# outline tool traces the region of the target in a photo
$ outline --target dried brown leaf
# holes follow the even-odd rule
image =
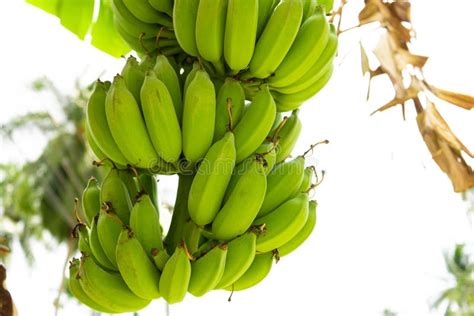
[[[399,49],[397,52],[397,57],[404,66],[408,65],[408,64],[418,68],[423,68],[426,63],[428,59],[428,57],[419,55],[415,55],[405,49]]]
[[[407,22],[411,22],[411,3],[405,0],[397,0],[396,2],[392,3],[388,3],[388,6],[391,12],[395,15],[402,21]]]
[[[470,156],[473,157],[472,153],[459,141],[435,107],[431,102],[423,112],[419,113],[417,117],[418,126],[425,142],[432,155],[433,159],[438,165],[442,171],[446,173],[452,182],[455,192],[462,192],[474,186],[474,172],[461,155],[463,151]]]
[[[419,89],[416,84],[412,84],[408,89],[404,89],[403,91],[403,95],[401,96],[397,96],[393,99],[384,105],[380,107],[371,113],[371,115],[373,115],[378,112],[381,112],[398,105],[402,105],[403,106],[407,101],[412,100],[417,97],[418,97]],[[403,115],[404,113],[404,108],[403,110]]]
[[[474,96],[467,95],[449,91],[447,90],[441,89],[434,86],[429,86],[430,90],[439,98],[450,103],[458,106],[468,110],[474,108]]]
[[[378,21],[381,21],[382,17],[378,9],[378,7],[374,2],[373,0],[369,1],[366,1],[366,5],[365,6],[361,11],[358,16],[360,25],[363,25]]]
[[[360,47],[361,61],[361,66],[362,74],[365,75],[368,73],[370,73],[370,67],[368,57],[365,49],[362,44],[362,42],[359,42]]]
[[[382,68],[388,75],[397,92],[397,96],[400,95],[399,90],[404,90],[403,82],[403,78],[401,72],[403,69],[398,64],[393,53],[394,48],[392,42],[388,33],[381,35],[380,39],[375,49],[374,48],[374,53],[378,60]]]

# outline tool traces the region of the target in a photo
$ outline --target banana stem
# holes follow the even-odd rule
[[[185,224],[189,219],[188,206],[188,197],[192,182],[194,176],[188,175],[184,175],[180,174],[179,177],[178,189],[171,222],[169,231],[167,235],[165,243],[168,251],[171,255],[179,244],[183,236],[183,228]]]

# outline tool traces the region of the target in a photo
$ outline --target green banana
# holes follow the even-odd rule
[[[171,18],[165,14],[157,11],[153,8],[147,0],[123,0],[123,3],[136,18],[146,23],[159,24],[169,28],[173,28],[173,24]]]
[[[274,256],[272,252],[267,252],[269,253],[257,254],[255,258],[252,263],[245,273],[236,281],[225,289],[231,291],[238,291],[246,289],[254,286],[261,282],[268,274],[270,272],[273,262],[273,258]]]
[[[240,121],[234,130],[237,157],[236,159],[238,163],[243,160],[256,150],[260,144],[264,141],[272,126],[276,115],[276,106],[272,96],[265,85],[257,94],[250,105],[245,111]]]
[[[182,139],[180,125],[174,107],[172,98],[165,84],[159,79],[153,71],[148,71],[141,89],[140,97],[142,102],[142,110],[149,136],[156,151],[162,159],[168,162],[176,162],[179,158],[182,149],[181,140]]]
[[[197,297],[202,296],[211,290],[214,289],[220,280],[225,270],[226,258],[228,249],[226,244],[220,245],[213,248],[203,256],[192,262],[191,276],[188,289],[191,294]]]
[[[289,254],[301,245],[311,234],[316,224],[316,215],[317,201],[310,201],[308,208],[308,217],[302,229],[290,240],[283,245],[278,248],[278,256],[282,257]]]
[[[130,211],[132,207],[132,203],[130,199],[129,193],[126,186],[119,175],[119,171],[116,169],[110,169],[110,170],[104,179],[102,185],[100,192],[100,205],[106,204],[110,206],[120,219],[123,223],[128,224],[130,215]]]
[[[266,25],[262,34],[256,44],[254,53],[250,63],[250,77],[263,78],[269,77],[278,67],[283,60],[290,49],[294,41],[299,29],[301,23],[303,11],[302,0],[282,0],[275,8]]]
[[[157,184],[157,180],[153,174],[145,173],[145,172],[140,174],[139,178],[139,182],[143,187],[143,191],[147,194],[148,194],[152,202],[156,209],[159,209],[158,191]],[[133,213],[133,208],[132,211]]]
[[[201,163],[191,186],[188,202],[189,215],[194,222],[199,225],[205,225],[211,223],[219,210],[227,187],[231,178],[235,163],[236,154],[234,136],[232,132],[227,132],[223,138],[212,145]]]
[[[171,304],[179,302],[183,300],[187,292],[191,275],[191,261],[183,243],[182,245],[178,246],[164,266],[160,280],[159,289],[162,296],[168,304]]]
[[[216,289],[225,288],[231,285],[241,277],[248,270],[255,258],[256,246],[256,234],[253,232],[248,232],[234,239],[228,243],[228,247],[224,272],[219,282],[215,287]]]
[[[297,194],[303,180],[304,174],[304,166],[305,160],[301,155],[293,160],[276,165],[274,169],[269,174],[267,177],[267,188],[265,198],[259,211],[258,217],[262,217],[271,212],[283,203]]]
[[[196,30],[196,22],[199,0],[175,0],[173,10],[173,24],[175,33],[179,44],[186,53],[192,56],[198,56],[198,51],[195,38]]]
[[[271,142],[266,141],[261,145],[259,146],[255,152],[243,161],[236,166],[234,170],[234,174],[228,186],[228,190],[234,186],[239,176],[243,174],[246,169],[251,166],[254,160],[257,159],[261,161],[264,168],[265,175],[268,175],[273,168],[275,164],[276,160],[276,146]]]
[[[112,211],[102,207],[97,222],[97,232],[99,241],[102,248],[108,259],[116,271],[117,267],[118,268],[117,264],[116,255],[116,247],[117,243],[123,224],[117,215]]]
[[[302,19],[303,23],[310,17],[315,13],[316,9],[318,6],[318,0],[303,0],[303,17]]]
[[[132,204],[132,206],[141,191],[141,187],[140,190],[137,185],[137,181],[135,176],[131,169],[119,169],[117,173],[119,177],[122,181],[126,188]]]
[[[184,155],[189,162],[196,162],[204,156],[212,144],[214,132],[216,104],[216,98],[214,86],[208,74],[202,70],[198,70],[185,93],[184,104],[182,129],[183,141],[183,151]]]
[[[145,74],[148,70],[152,70],[154,67],[156,63],[156,57],[152,55],[147,54],[142,57],[140,63],[139,62],[139,67]]]
[[[149,4],[156,10],[160,12],[166,13],[167,15],[171,17],[173,12],[173,0],[148,0]]]
[[[265,225],[266,232],[257,237],[257,241],[256,250],[262,253],[271,251],[283,245],[292,239],[303,227],[308,217],[308,193],[299,193],[297,196],[287,201],[270,213],[257,219],[253,224],[256,225]]]
[[[111,0],[111,8],[114,13],[114,18],[123,28],[127,32],[137,38],[141,35],[145,38],[155,38],[160,31],[161,26],[153,24],[146,23],[136,18],[125,5],[123,0]],[[170,34],[172,32],[166,31]]]
[[[94,89],[87,104],[86,117],[86,124],[94,141],[102,152],[113,161],[126,166],[128,162],[115,142],[108,125],[107,121],[105,103],[108,89],[107,84],[97,80]]]
[[[223,47],[225,28],[225,24],[227,8],[227,0],[199,0],[195,29],[196,45],[200,56],[206,60],[215,63],[219,62],[223,54]]]
[[[78,278],[78,274],[80,266],[80,259],[73,258],[70,262],[69,270],[69,274],[68,287],[69,291],[83,304],[94,310],[105,313],[112,314],[118,313],[119,312],[114,310],[104,305],[100,304],[94,300],[83,290],[81,286]]]
[[[79,271],[77,275],[80,284],[84,292],[102,306],[106,306],[117,313],[130,312],[134,312],[142,309],[150,303],[150,300],[143,299],[132,293],[120,275],[116,273],[110,273],[100,268],[89,256],[82,256]]]
[[[303,193],[304,192],[308,192],[311,188],[313,184],[313,176],[315,171],[313,166],[310,166],[304,169],[304,175],[302,183],[298,191]]]
[[[121,74],[124,80],[125,84],[127,88],[133,95],[137,103],[140,104],[140,93],[145,77],[145,73],[134,56],[128,56],[126,64],[122,70]]]
[[[290,49],[279,66],[275,71],[273,75],[268,81],[269,85],[273,87],[284,87],[290,85],[299,79],[305,72],[321,55],[325,49],[329,36],[329,25],[326,20],[324,9],[318,7],[314,15],[308,18],[302,25]]]
[[[159,280],[161,275],[150,258],[148,256],[141,244],[130,228],[124,227],[120,234],[117,245],[116,254],[119,271],[125,282],[132,292],[139,297],[146,299],[154,299],[160,297],[159,288]]]
[[[156,267],[161,271],[163,271],[165,265],[168,260],[169,260],[170,256],[167,252],[166,249],[162,249],[160,250],[155,248],[153,249],[152,250],[152,257]]]
[[[132,210],[130,218],[130,226],[136,237],[142,245],[148,255],[151,257],[153,249],[161,250],[164,248],[162,240],[162,231],[159,219],[159,212],[155,207],[149,195],[148,194],[144,194],[139,197]]]
[[[192,66],[192,68],[188,74],[185,78],[184,84],[183,87],[183,94],[185,95],[191,82],[192,82],[197,72],[197,71],[202,69],[201,65],[197,62],[194,62]]]
[[[97,159],[102,161],[103,160],[107,158],[107,157],[102,151],[99,147],[96,142],[93,138],[89,129],[89,128],[88,124],[84,124],[84,134],[86,142],[89,145],[90,149],[96,158]]]
[[[230,119],[228,109],[228,102],[230,98],[230,106],[232,121],[232,125],[235,126],[239,123],[245,108],[245,94],[240,82],[230,77],[228,77],[218,91],[216,103],[216,116],[214,134],[214,142],[222,138],[229,129],[229,121]]]
[[[92,176],[88,181],[87,185],[83,192],[82,197],[82,204],[84,212],[87,222],[90,226],[94,218],[99,213],[100,209],[100,190],[97,179]]]
[[[258,0],[229,0],[227,8],[224,42],[224,57],[227,64],[234,73],[246,68],[251,60],[254,53],[258,19]]]
[[[89,243],[92,256],[101,267],[108,270],[117,270],[117,268],[108,258],[101,245],[98,234],[98,224],[99,214],[93,218],[91,226],[89,238]]]
[[[171,58],[169,59],[163,55],[158,55],[156,59],[156,63],[154,69],[153,69],[158,79],[162,81],[165,84],[172,99],[175,112],[180,125],[182,121],[182,116],[183,108],[181,86],[178,75],[176,71],[170,62]]]
[[[280,1],[272,0],[259,0],[258,3],[258,13],[257,34],[257,39],[259,38],[267,23],[267,22],[271,15],[275,7],[278,3]]]
[[[303,75],[296,81],[287,87],[283,87],[276,89],[279,92],[285,94],[290,94],[299,92],[306,89],[312,85],[319,80],[324,73],[331,67],[332,67],[333,59],[337,51],[338,41],[335,27],[331,23],[330,28],[328,40],[323,52],[319,58],[313,62],[313,63]]]
[[[144,38],[141,34],[137,37],[130,34],[126,31],[117,18],[114,18],[113,22],[116,29],[122,38],[128,45],[131,49],[135,50],[139,54],[154,54],[158,48],[157,43],[155,38]]]
[[[290,155],[293,150],[295,146],[302,129],[302,124],[298,116],[300,110],[294,110],[291,116],[290,116],[285,124],[281,129],[276,136],[278,139],[278,143],[276,151],[277,152],[276,159],[276,164],[286,159]]]
[[[81,253],[91,254],[91,251],[89,237],[89,231],[88,227],[84,224],[79,222],[73,229],[73,234],[72,232],[73,237],[78,239],[78,248]]]
[[[333,8],[334,0],[317,0],[319,5],[320,5],[324,8],[326,12],[331,12],[332,8]]]
[[[220,211],[219,211],[212,224],[212,232],[217,239],[224,240],[229,240],[243,233],[248,229],[255,218],[262,204],[265,195],[267,184],[264,168],[261,161],[255,159],[253,163],[245,170],[243,174],[239,176],[231,191],[226,193],[227,197]]]
[[[107,121],[114,139],[125,156],[132,165],[142,168],[149,168],[157,163],[158,157],[149,138],[143,118],[139,107],[132,94],[126,87],[123,77],[116,75],[114,82],[107,95],[106,102],[106,109]]]
[[[192,254],[198,250],[199,249],[199,245],[201,240],[202,228],[195,224],[192,220],[188,220],[183,226],[182,240],[185,242],[187,249],[190,254]]]

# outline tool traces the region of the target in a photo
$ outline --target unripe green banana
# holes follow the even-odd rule
[[[263,142],[271,129],[276,115],[276,106],[272,96],[266,86],[261,90],[259,91],[249,106],[245,111],[239,123],[234,130],[237,159],[238,163],[246,158],[257,149],[259,145]]]
[[[80,264],[80,260],[75,258],[70,261],[69,272],[68,288],[73,295],[83,304],[94,310],[105,313],[112,314],[119,312],[111,309],[98,303],[85,292],[84,291],[81,286],[77,275],[78,275]]]
[[[168,260],[169,260],[170,256],[167,252],[166,249],[162,249],[160,250],[155,248],[155,249],[152,250],[152,257],[156,267],[161,271],[163,271],[165,265]]]
[[[212,223],[212,232],[217,239],[224,240],[229,240],[244,233],[248,229],[255,218],[262,204],[265,195],[267,183],[263,165],[261,161],[255,159],[253,163],[245,170],[243,174],[239,176],[237,181],[229,193],[227,193],[228,197]]]
[[[84,212],[87,222],[91,225],[94,218],[99,213],[100,209],[100,189],[98,186],[98,182],[96,178],[92,177],[88,181],[87,185],[83,192],[82,197],[82,204]]]
[[[228,132],[221,140],[212,145],[200,165],[193,181],[189,195],[188,203],[189,215],[194,222],[199,225],[205,225],[211,223],[219,210],[227,187],[231,178],[235,163],[236,153],[235,149],[234,136],[232,132]]]
[[[275,8],[266,25],[255,47],[255,51],[250,64],[250,73],[251,77],[262,78],[267,78],[276,70],[290,49],[297,34],[301,23],[303,11],[302,0],[282,0]]]
[[[163,250],[162,233],[159,218],[159,212],[155,207],[149,195],[144,194],[139,197],[132,210],[130,218],[130,226],[136,237],[140,242],[148,255],[151,257],[153,249]]]
[[[120,273],[127,285],[133,293],[139,297],[146,299],[154,299],[160,297],[159,288],[159,280],[161,275],[130,228],[124,227],[121,232],[119,238],[116,251],[117,263]]]
[[[199,0],[175,0],[173,10],[173,24],[177,40],[178,40],[179,44],[183,49],[186,53],[192,56],[198,56],[198,49],[197,49],[195,36],[196,32],[196,22]]]
[[[228,186],[228,190],[234,186],[239,175],[242,175],[247,168],[252,165],[253,161],[257,158],[261,161],[264,168],[265,175],[268,175],[273,168],[275,164],[276,160],[276,146],[270,142],[266,141],[261,145],[259,146],[255,152],[235,167],[232,179]]]
[[[194,78],[197,72],[197,71],[202,69],[201,65],[197,62],[194,62],[192,66],[192,68],[185,78],[184,84],[183,87],[183,97],[186,93],[186,91],[187,91],[190,84]]]
[[[265,225],[266,232],[257,237],[257,251],[262,253],[271,251],[283,245],[292,239],[303,227],[308,217],[308,193],[300,193],[295,197],[287,201],[274,210],[270,213],[257,219],[254,223],[254,225]]]
[[[142,168],[150,168],[157,163],[157,155],[149,138],[143,118],[138,105],[130,91],[126,87],[123,77],[116,75],[114,82],[107,95],[106,102],[106,110],[107,120],[110,130],[115,141],[124,155],[132,165]]]
[[[149,195],[150,198],[154,206],[158,211],[159,207],[158,192],[157,184],[157,180],[153,174],[143,173],[139,175],[139,182],[143,187],[144,192]]]
[[[178,303],[183,300],[187,292],[191,274],[191,263],[186,249],[184,245],[182,245],[177,247],[173,254],[166,263],[165,265],[160,279],[159,288],[161,294],[168,304]]]
[[[273,262],[273,258],[274,256],[272,252],[265,253],[256,255],[251,265],[243,275],[236,281],[233,284],[226,288],[226,290],[233,291],[238,291],[246,289],[254,286],[261,282],[268,274],[270,272]]]
[[[216,96],[214,86],[207,73],[202,70],[198,70],[185,93],[182,130],[183,140],[183,153],[187,160],[194,163],[204,156],[212,144],[214,132],[216,104]]]
[[[128,33],[125,29],[123,25],[120,24],[119,19],[115,18],[113,22],[115,27],[117,31],[121,37],[131,49],[136,51],[137,53],[142,55],[145,54],[154,54],[158,47],[156,43],[156,39],[154,37],[150,38],[144,38],[141,34],[137,37]]]
[[[267,22],[271,15],[275,7],[278,3],[280,1],[272,0],[259,0],[258,3],[258,13],[257,34],[257,39],[259,38],[267,23]]]
[[[126,165],[128,162],[115,142],[110,130],[107,122],[105,101],[108,89],[107,84],[104,83],[98,80],[95,85],[94,90],[88,101],[86,115],[86,123],[92,137],[97,145],[104,154],[112,160],[122,165]]]
[[[312,166],[310,166],[305,168],[304,173],[303,180],[301,185],[298,191],[303,193],[304,192],[309,192],[307,191],[311,189],[313,183],[314,167]]]
[[[197,297],[202,296],[211,290],[214,289],[220,280],[224,272],[225,268],[227,252],[227,245],[217,245],[204,255],[195,261],[193,261],[191,265],[192,269],[188,290],[191,294]]]
[[[89,237],[89,230],[86,225],[82,223],[78,223],[73,229],[73,237],[78,239],[78,248],[81,253],[91,254],[91,251]]]
[[[156,59],[156,63],[154,69],[153,69],[158,79],[159,79],[165,84],[172,99],[175,111],[179,124],[181,124],[182,120],[183,105],[182,98],[181,85],[176,71],[172,65],[170,61],[172,58],[168,59],[165,55],[158,55]]]
[[[91,251],[93,257],[100,266],[105,269],[110,270],[117,270],[117,268],[108,258],[101,245],[98,234],[98,224],[99,214],[93,218],[91,226],[89,238],[89,243]]]
[[[277,112],[276,115],[275,119],[272,126],[271,130],[268,136],[268,137],[272,138],[275,133],[275,131],[279,128],[281,123],[283,120],[283,115],[281,112]]]
[[[235,126],[239,123],[245,108],[245,94],[240,82],[230,77],[228,77],[220,88],[218,89],[216,105],[216,115],[214,135],[214,142],[222,138],[229,129],[229,122],[228,101],[230,98],[230,105],[232,120],[232,125]]]
[[[145,73],[149,70],[151,70],[155,67],[156,61],[156,57],[152,55],[147,54],[142,57],[140,62],[139,65],[140,69]]]
[[[119,175],[119,171],[116,169],[110,169],[103,181],[100,193],[100,201],[101,205],[106,204],[110,206],[124,224],[129,224],[130,211],[132,207],[132,203],[130,199],[129,193],[126,186]]]
[[[322,6],[325,10],[327,12],[331,12],[332,8],[333,8],[334,0],[318,0],[318,4]]]
[[[300,156],[293,160],[279,164],[272,170],[267,177],[267,189],[264,201],[258,215],[259,218],[273,211],[280,205],[297,194],[304,177],[304,167],[305,159]]]
[[[195,253],[199,248],[199,245],[201,240],[202,228],[195,224],[192,220],[188,220],[185,224],[184,222],[183,229],[181,239],[183,240],[186,245],[188,252],[191,254]]]
[[[116,249],[117,243],[123,224],[117,215],[113,211],[102,208],[99,215],[97,223],[97,232],[101,247],[115,270],[118,268],[116,258]]]
[[[130,291],[126,284],[120,275],[116,273],[109,273],[98,266],[90,256],[82,256],[78,274],[79,282],[83,290],[89,297],[93,297],[96,302],[103,306],[120,313],[127,312],[135,312],[142,309],[148,305],[151,301],[140,298]]]
[[[120,178],[125,186],[127,190],[132,205],[133,205],[138,195],[141,190],[141,188],[139,189],[137,185],[137,181],[135,176],[131,169],[119,169],[117,173]]]
[[[147,0],[122,0],[125,5],[136,18],[146,23],[159,24],[172,29],[173,26],[171,18],[165,14],[157,11],[153,8]]]
[[[156,10],[167,14],[167,15],[171,17],[173,12],[173,0],[148,0],[149,4]]]
[[[229,0],[227,8],[224,42],[224,54],[225,60],[231,70],[235,73],[247,67],[254,53],[258,19],[258,0]]]
[[[102,151],[99,147],[96,142],[93,138],[89,129],[89,128],[88,124],[84,124],[84,132],[86,143],[89,145],[90,149],[94,155],[98,160],[103,160],[108,157]]]
[[[134,56],[129,56],[127,60],[126,64],[122,70],[121,74],[124,80],[125,84],[127,88],[133,95],[137,103],[140,104],[140,93],[145,77],[145,73]]]
[[[299,111],[295,110],[281,129],[276,136],[278,139],[278,143],[276,151],[277,152],[276,159],[276,164],[284,160],[289,157],[295,146],[302,129],[302,124],[298,116]]]
[[[206,60],[215,63],[220,61],[223,54],[223,47],[225,28],[225,24],[227,9],[227,0],[200,0],[199,3],[197,14],[195,30],[196,42],[197,48],[200,56]]]
[[[279,66],[275,71],[272,77],[268,81],[270,86],[275,87],[282,87],[290,85],[299,79],[312,64],[320,57],[324,50],[328,41],[329,35],[329,25],[326,20],[324,9],[318,7],[314,15],[308,18],[302,25],[290,49]]]
[[[156,36],[160,30],[160,25],[146,23],[136,18],[125,5],[123,0],[110,0],[111,6],[114,15],[114,19],[128,32],[132,35],[137,38],[141,35],[147,39],[156,37]]]
[[[318,6],[318,1],[316,0],[303,0],[303,20],[302,18],[303,23],[310,17],[313,15],[316,10],[316,9]]]
[[[234,239],[228,243],[228,247],[224,272],[219,282],[215,287],[216,289],[225,288],[231,285],[235,282],[248,270],[255,258],[256,246],[256,234],[252,232],[249,232]]]
[[[178,119],[174,107],[172,98],[166,86],[161,80],[157,78],[154,72],[148,71],[146,75],[141,91],[142,110],[149,136],[156,151],[162,159],[168,162],[176,162],[179,158],[182,149],[181,140],[181,131]]]
[[[278,255],[281,257],[287,255],[299,247],[311,234],[316,224],[316,215],[317,201],[310,201],[308,208],[308,217],[305,224],[301,230],[290,240],[286,243],[278,248]]]

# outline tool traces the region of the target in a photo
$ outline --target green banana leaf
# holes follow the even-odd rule
[[[76,35],[79,39],[84,40],[88,38],[87,35],[90,35],[92,45],[102,51],[114,57],[118,58],[128,53],[131,49],[120,36],[113,24],[113,14],[110,5],[110,0],[26,0],[26,2],[41,9],[46,12],[59,18],[61,25]],[[94,8],[98,8],[97,13]]]

